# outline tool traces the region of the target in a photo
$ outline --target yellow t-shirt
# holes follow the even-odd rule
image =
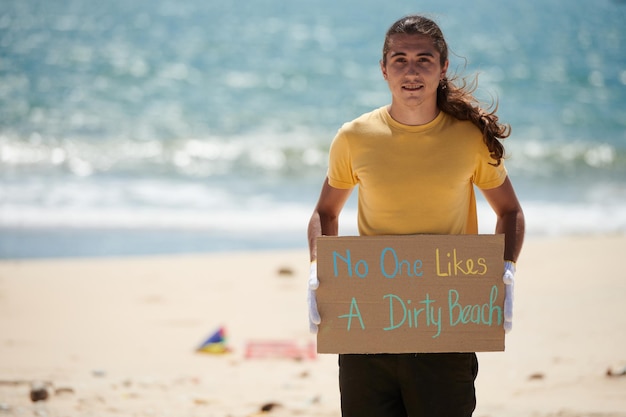
[[[495,162],[490,156],[479,129],[469,121],[460,121],[442,112],[429,124],[418,126],[409,126],[398,123],[389,114],[386,107],[382,107],[343,125],[331,144],[328,174],[329,184],[336,188],[348,189],[358,185],[358,226],[360,235],[394,235],[426,233],[431,234],[477,234],[478,230],[474,185],[483,189],[495,188],[503,183],[507,174],[504,163],[497,167],[489,164]]]

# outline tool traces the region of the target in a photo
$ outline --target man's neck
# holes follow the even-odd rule
[[[393,119],[402,124],[410,126],[417,126],[424,125],[434,120],[438,115],[440,111],[436,105],[428,106],[423,105],[415,107],[408,107],[392,103],[388,107],[388,112]]]

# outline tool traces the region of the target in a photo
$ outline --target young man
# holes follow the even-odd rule
[[[358,185],[358,226],[360,235],[452,234],[477,234],[478,230],[474,186],[481,190],[497,216],[496,233],[505,233],[505,331],[511,329],[514,264],[521,250],[524,233],[523,213],[503,163],[504,149],[499,140],[509,136],[509,127],[499,123],[496,115],[481,109],[465,83],[458,86],[447,78],[448,48],[440,28],[430,19],[415,15],[400,19],[392,25],[386,35],[380,67],[392,95],[391,104],[361,116],[340,129],[331,145],[328,173],[318,202],[308,226],[311,266],[309,286],[309,303],[312,332],[320,322],[315,299],[315,290],[318,284],[316,272],[316,238],[322,235],[337,235],[339,215],[353,188]],[[346,417],[452,417],[471,416],[476,404],[474,384],[478,368],[476,354],[470,353],[358,355],[339,355],[339,375],[342,415]]]

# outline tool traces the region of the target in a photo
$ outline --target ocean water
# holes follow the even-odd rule
[[[497,97],[500,119],[512,125],[513,133],[505,142],[509,156],[506,165],[526,212],[528,236],[626,233],[626,2],[613,0],[583,1],[529,0],[502,5],[492,1],[319,0],[287,1],[135,0],[10,0],[0,2],[0,258],[108,256],[306,247],[306,226],[324,178],[328,146],[340,124],[390,101],[389,93],[378,67],[384,33],[391,23],[407,13],[425,13],[439,21],[452,51],[451,68],[463,75],[479,74],[479,96],[487,102]],[[344,234],[356,234],[354,197],[345,210],[340,223]],[[495,219],[482,199],[479,203],[481,231],[491,233]]]

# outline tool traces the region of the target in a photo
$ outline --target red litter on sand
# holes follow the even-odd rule
[[[250,341],[246,343],[245,354],[245,359],[274,358],[284,358],[300,360],[308,359],[313,360],[317,358],[316,348],[316,344],[312,341],[303,347],[294,341],[285,341],[275,340],[273,341]]]

